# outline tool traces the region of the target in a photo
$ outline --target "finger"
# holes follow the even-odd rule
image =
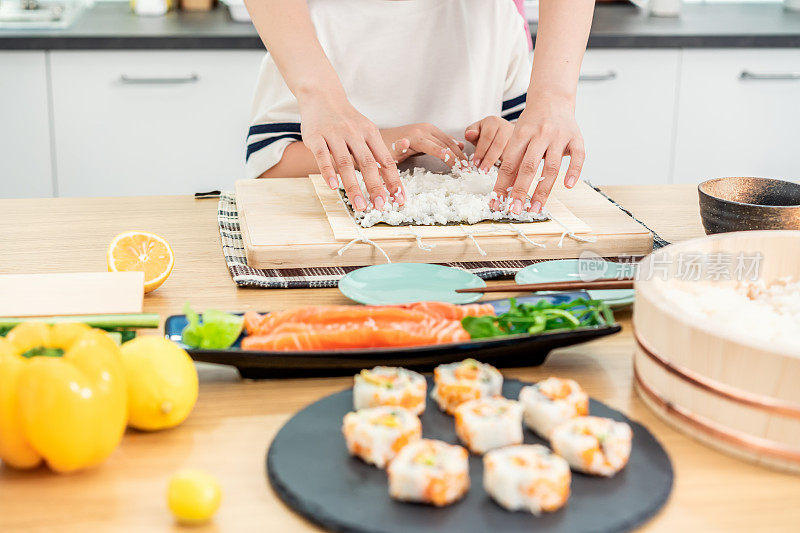
[[[542,207],[546,203],[559,172],[564,151],[564,147],[560,143],[547,148],[542,176],[542,180],[537,185],[531,198],[530,211],[536,213],[540,212]]]
[[[481,129],[481,134],[478,140],[473,157],[473,163],[480,169],[486,171],[490,165],[485,162],[485,156],[491,145],[498,133],[498,129],[496,125],[486,125]]]
[[[351,153],[352,153],[360,171],[370,199],[374,206],[378,209],[382,209],[386,202],[388,196],[379,172],[378,164],[367,144],[365,139],[361,138],[350,139],[347,143]]]
[[[316,136],[305,143],[307,147],[312,153],[322,176],[325,181],[333,189],[339,188],[339,181],[328,146],[324,138],[320,136]]]
[[[457,141],[440,130],[435,128],[432,133],[434,137],[441,141],[458,159],[465,160],[467,159],[462,150],[459,146]]]
[[[567,151],[570,156],[570,161],[565,178],[565,184],[567,188],[571,188],[575,186],[580,177],[585,159],[585,151],[583,141],[579,137],[571,140],[567,147]]]
[[[465,133],[465,139],[469,142],[475,145],[480,136],[481,128],[481,122],[479,121],[467,126]]]
[[[380,165],[379,172],[385,188],[401,206],[404,204],[405,197],[397,166],[394,157],[386,147],[379,133],[377,131],[367,137],[367,144]],[[387,198],[381,198],[385,201]]]
[[[416,151],[427,154],[440,159],[446,164],[451,167],[455,164],[456,160],[454,155],[440,140],[433,137],[424,137],[412,142],[411,148]]]
[[[483,157],[483,161],[479,168],[483,170],[487,170],[496,163],[502,154],[508,139],[499,128],[491,144]]]
[[[540,163],[544,155],[546,149],[545,145],[534,141],[529,145],[519,166],[519,170],[511,192],[512,199],[511,208],[512,213],[519,214],[525,206],[527,199],[528,192],[535,178]]]
[[[343,141],[339,141],[330,146],[335,164],[337,168],[347,196],[351,204],[356,211],[364,211],[366,208],[366,203],[356,176],[353,159],[346,145]]]
[[[500,200],[506,196],[508,190],[516,180],[518,169],[530,141],[530,139],[522,135],[512,135],[502,154],[502,163],[499,169],[497,179],[493,190],[499,199],[490,201],[490,208],[496,210],[500,208]]]

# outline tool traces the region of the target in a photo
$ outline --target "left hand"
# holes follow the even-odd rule
[[[528,211],[540,212],[546,201],[558,176],[563,156],[570,155],[570,161],[565,178],[566,188],[572,188],[578,181],[585,158],[584,143],[574,115],[574,100],[552,96],[536,96],[529,93],[527,106],[516,123],[512,135],[501,156],[502,161],[494,190],[499,197],[506,196],[508,187],[512,187],[511,194],[512,200],[511,211],[518,214],[525,208],[528,193],[541,161],[545,161],[541,180],[535,188]],[[494,210],[500,206],[496,200],[491,203]]]
[[[487,171],[498,161],[514,131],[514,124],[498,116],[489,116],[468,126],[465,132],[465,139],[475,146],[472,162],[481,170]]]

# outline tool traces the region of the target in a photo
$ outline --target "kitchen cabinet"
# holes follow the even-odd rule
[[[678,109],[674,177],[675,183],[694,183],[718,176],[760,176],[800,179],[800,160],[797,155],[800,148],[800,49],[742,49],[736,50],[683,50],[681,83],[679,84],[680,102]]]
[[[54,196],[47,87],[46,53],[42,51],[5,51],[0,53],[0,198],[45,197]]]
[[[82,196],[182,194],[215,189],[232,189],[234,181],[243,177],[245,142],[252,96],[264,51],[51,51],[53,112],[59,196]]]
[[[585,141],[586,157],[583,176],[595,185],[661,184],[669,182],[673,138],[673,123],[680,54],[679,50],[590,50],[585,53],[577,94],[576,116]]]

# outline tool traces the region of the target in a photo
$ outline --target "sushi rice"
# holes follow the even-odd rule
[[[503,376],[494,366],[478,362],[472,358],[464,361],[440,365],[434,369],[435,386],[431,394],[441,409],[449,414],[453,414],[458,406],[468,400],[500,396],[502,392]]]
[[[437,440],[423,439],[406,445],[391,462],[387,468],[390,497],[402,501],[426,503],[439,507],[448,505],[462,498],[470,487],[468,453],[463,447]]]
[[[408,409],[419,416],[424,412],[426,403],[427,383],[424,377],[420,374],[403,368],[378,366],[370,370],[363,370],[355,376],[353,394],[354,410],[379,406],[396,406]]]
[[[589,397],[575,380],[550,377],[533,385],[522,387],[518,398],[524,409],[524,420],[527,427],[544,438],[548,438],[552,430],[560,424],[572,418],[588,415]]]
[[[572,468],[581,472],[598,476],[611,477],[626,466],[631,452],[632,430],[628,424],[607,418],[587,416],[570,419],[558,426],[552,431],[550,439],[554,451],[566,459]]]
[[[349,453],[360,458],[369,464],[373,464],[379,468],[383,468],[409,443],[421,439],[421,423],[417,415],[408,410],[402,408],[389,406],[380,406],[347,413],[344,418],[342,429]]]
[[[561,457],[550,451],[547,447],[540,445],[516,445],[493,450],[486,454],[483,459],[484,467],[483,484],[486,491],[499,505],[510,511],[525,510],[538,516],[543,512],[550,512],[561,508],[566,504],[570,494],[571,473],[568,463]]]
[[[458,406],[455,410],[455,425],[456,433],[461,441],[474,453],[482,454],[499,447],[523,443],[522,422],[522,408],[519,402],[501,397],[496,398],[484,398],[468,401]]]

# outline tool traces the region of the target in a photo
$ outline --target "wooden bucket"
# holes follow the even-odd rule
[[[757,277],[768,283],[789,276],[795,281],[800,280],[800,231],[752,231],[721,234],[679,243],[653,253],[642,261],[637,282],[633,322],[635,339],[634,376],[637,391],[647,405],[666,422],[704,443],[739,457],[784,470],[800,473],[800,351],[794,346],[759,340],[751,331],[727,330],[719,325],[689,316],[664,294],[682,283],[736,283],[726,279],[685,280],[687,256],[702,256],[721,265],[729,256],[737,269],[742,261],[760,261]],[[743,271],[731,271],[732,278],[738,277]]]

